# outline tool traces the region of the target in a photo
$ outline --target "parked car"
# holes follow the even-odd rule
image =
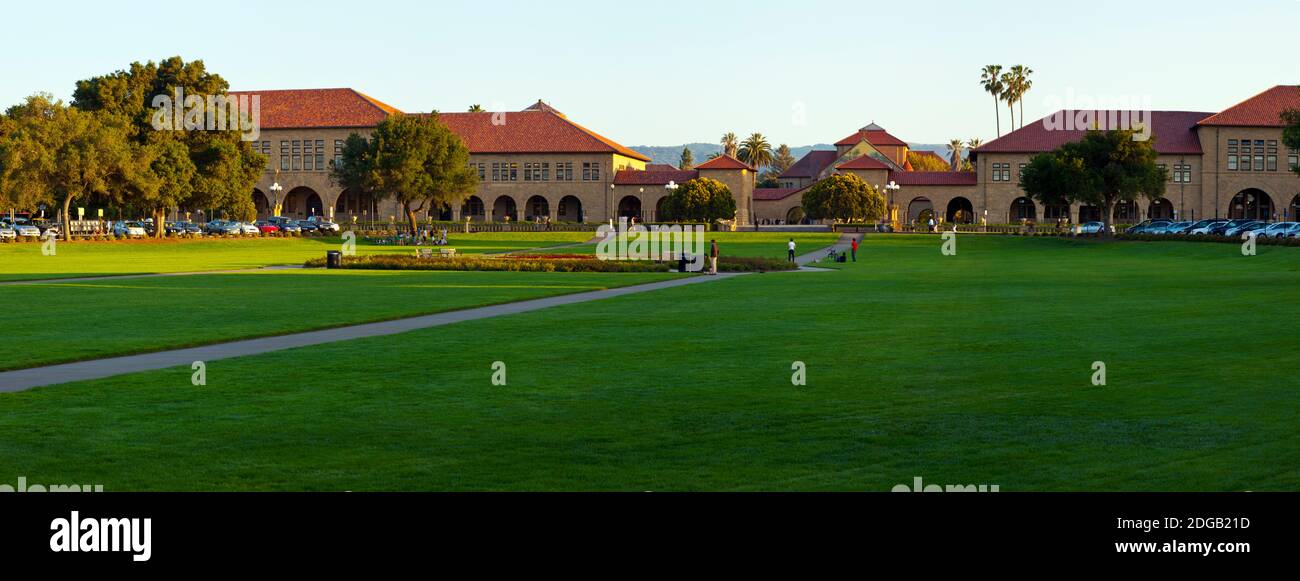
[[[24,237],[37,238],[41,235],[39,228],[22,218],[18,218],[9,227],[15,231],[17,237]]]
[[[1204,220],[1188,230],[1188,234],[1193,235],[1208,235],[1212,229],[1221,224],[1227,223],[1227,220]]]
[[[114,224],[112,231],[115,236],[136,237],[145,237],[147,233],[142,223],[138,222],[133,222],[119,221]]]
[[[241,234],[248,235],[259,235],[261,231],[258,226],[251,223],[237,222]]]
[[[1215,225],[1210,228],[1208,233],[1211,235],[1227,235],[1227,233],[1230,229],[1238,227],[1247,223],[1255,221],[1250,219],[1236,219]]]
[[[300,220],[295,222],[301,229],[302,233],[308,233],[317,231],[319,229],[316,224],[306,220]]]
[[[1097,234],[1101,233],[1105,226],[1103,222],[1097,221],[1091,221],[1081,225],[1079,232],[1082,234]]]
[[[338,224],[332,221],[325,219],[320,216],[312,216],[307,219],[307,222],[309,222],[316,226],[316,229],[323,232],[327,231],[332,232],[339,232],[340,228]]]
[[[1168,235],[1175,235],[1184,234],[1195,223],[1190,221],[1181,221],[1179,222],[1173,222],[1165,228],[1164,233]]]
[[[1125,230],[1125,233],[1130,234],[1151,234],[1154,227],[1167,225],[1170,222],[1166,220],[1153,220],[1149,219],[1132,226]]]
[[[0,221],[0,239],[8,239],[12,240],[17,238],[17,232],[11,227],[6,223]]]
[[[1250,228],[1256,225],[1263,224],[1268,225],[1257,220],[1244,220],[1235,225],[1224,230],[1223,235],[1230,237],[1239,237]]]
[[[1298,223],[1295,222],[1278,222],[1272,224],[1265,228],[1257,232],[1257,236],[1263,238],[1283,238],[1287,237],[1287,233]]]
[[[205,232],[209,234],[240,234],[242,230],[237,222],[230,222],[223,220],[214,220],[205,225]]]
[[[267,221],[259,221],[254,224],[258,229],[262,233],[275,233],[280,231],[279,227]]]
[[[276,225],[282,233],[302,233],[302,228],[295,223],[296,222],[285,220]]]
[[[1245,227],[1239,230],[1236,236],[1240,237],[1249,232],[1253,232],[1257,236],[1265,229],[1269,227],[1269,223],[1260,221]]]

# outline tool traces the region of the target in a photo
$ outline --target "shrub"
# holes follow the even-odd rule
[[[380,270],[490,271],[541,272],[668,272],[671,268],[670,264],[647,261],[602,261],[592,257],[577,259],[547,259],[525,258],[511,259],[471,257],[442,257],[424,258],[406,255],[383,254],[352,257],[345,257],[342,262],[342,269]],[[325,258],[319,258],[305,262],[307,268],[325,267]]]

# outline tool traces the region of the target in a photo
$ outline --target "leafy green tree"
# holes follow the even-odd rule
[[[697,178],[686,182],[668,195],[664,204],[664,209],[667,214],[666,220],[681,222],[699,222],[710,223],[720,220],[734,219],[737,207],[731,192],[725,184],[709,178]]]
[[[477,113],[486,111],[481,105],[477,104],[473,104],[468,108],[468,112],[473,113]]]
[[[776,150],[775,156],[770,165],[777,175],[786,171],[798,161],[793,155],[790,148],[787,144],[780,144]]]
[[[423,116],[391,115],[379,124],[369,139],[354,134],[347,139],[341,159],[332,170],[332,178],[338,185],[367,192],[380,199],[391,198],[400,203],[412,232],[417,229],[419,213],[429,208],[458,204],[474,192],[478,182],[477,173],[468,167],[469,151],[464,142],[433,115]]]
[[[1282,120],[1285,126],[1283,132],[1283,142],[1288,148],[1300,150],[1300,110],[1287,110],[1282,113]],[[1300,164],[1289,168],[1294,172],[1300,175]]]
[[[1031,159],[1020,179],[1020,187],[1028,195],[1044,204],[1079,203],[1101,207],[1104,224],[1111,225],[1113,209],[1116,203],[1135,200],[1141,196],[1153,201],[1163,197],[1168,172],[1159,167],[1153,140],[1134,140],[1133,130],[1089,130],[1081,140],[1064,144],[1054,151],[1040,154]]]
[[[684,146],[680,157],[679,168],[682,170],[691,170],[694,166],[694,159],[693,154],[688,147]]]
[[[943,172],[952,171],[953,167],[935,155],[924,155],[915,151],[908,151],[907,156],[907,161],[911,166],[914,171],[937,172]]]
[[[803,194],[802,207],[805,216],[814,220],[862,221],[867,222],[877,220],[884,215],[886,207],[885,199],[875,188],[854,174],[834,174],[811,187]]]
[[[11,131],[0,147],[0,158],[5,159],[6,196],[26,207],[48,202],[61,205],[63,224],[62,232],[65,238],[71,237],[70,219],[72,203],[95,195],[118,201],[138,168],[129,140],[130,132],[129,124],[123,116],[105,112],[89,112],[69,107],[44,95],[37,95],[7,110]]]
[[[78,109],[118,115],[128,120],[130,141],[137,167],[127,178],[128,204],[149,209],[160,226],[170,208],[219,208],[237,219],[250,220],[257,214],[250,193],[266,167],[266,158],[251,148],[232,119],[225,130],[157,130],[154,126],[154,98],[160,96],[173,97],[178,87],[186,96],[227,96],[228,83],[218,75],[208,72],[202,60],[186,62],[178,56],[158,62],[132,63],[127,69],[77,82],[72,106]],[[178,157],[181,151],[166,142],[179,143],[188,153],[192,171]],[[188,176],[190,184],[185,186],[176,181]],[[165,228],[156,228],[156,236],[165,236]],[[184,103],[173,103],[172,107],[182,107]]]

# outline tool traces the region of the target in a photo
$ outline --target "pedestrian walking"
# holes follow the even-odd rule
[[[853,237],[851,244],[852,261],[856,263],[856,256],[859,246],[859,242],[857,237]]]
[[[717,275],[718,272],[717,265],[719,255],[719,251],[716,239],[712,239],[711,243],[709,259],[710,259],[710,268],[709,275]]]
[[[793,238],[791,238],[788,243],[788,262],[795,262],[796,250],[796,244]]]

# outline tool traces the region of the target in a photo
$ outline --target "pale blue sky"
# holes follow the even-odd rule
[[[1135,1],[1086,3],[913,1],[661,2],[627,3],[553,0],[549,2],[229,1],[196,3],[76,1],[6,5],[7,33],[0,38],[0,105],[7,106],[38,90],[69,98],[74,80],[173,55],[203,60],[237,89],[353,87],[404,110],[462,110],[472,103],[515,111],[542,97],[579,122],[627,145],[665,145],[715,140],[724,132],[764,132],[772,142],[796,145],[835,141],[873,120],[905,140],[942,143],[951,138],[994,138],[993,101],[976,83],[984,64],[1027,64],[1037,72],[1024,106],[1030,121],[1047,113],[1048,98],[1074,95],[1145,98],[1157,109],[1218,111],[1273,85],[1300,83],[1300,53],[1291,41],[1300,6],[1295,0],[1216,2]]]

